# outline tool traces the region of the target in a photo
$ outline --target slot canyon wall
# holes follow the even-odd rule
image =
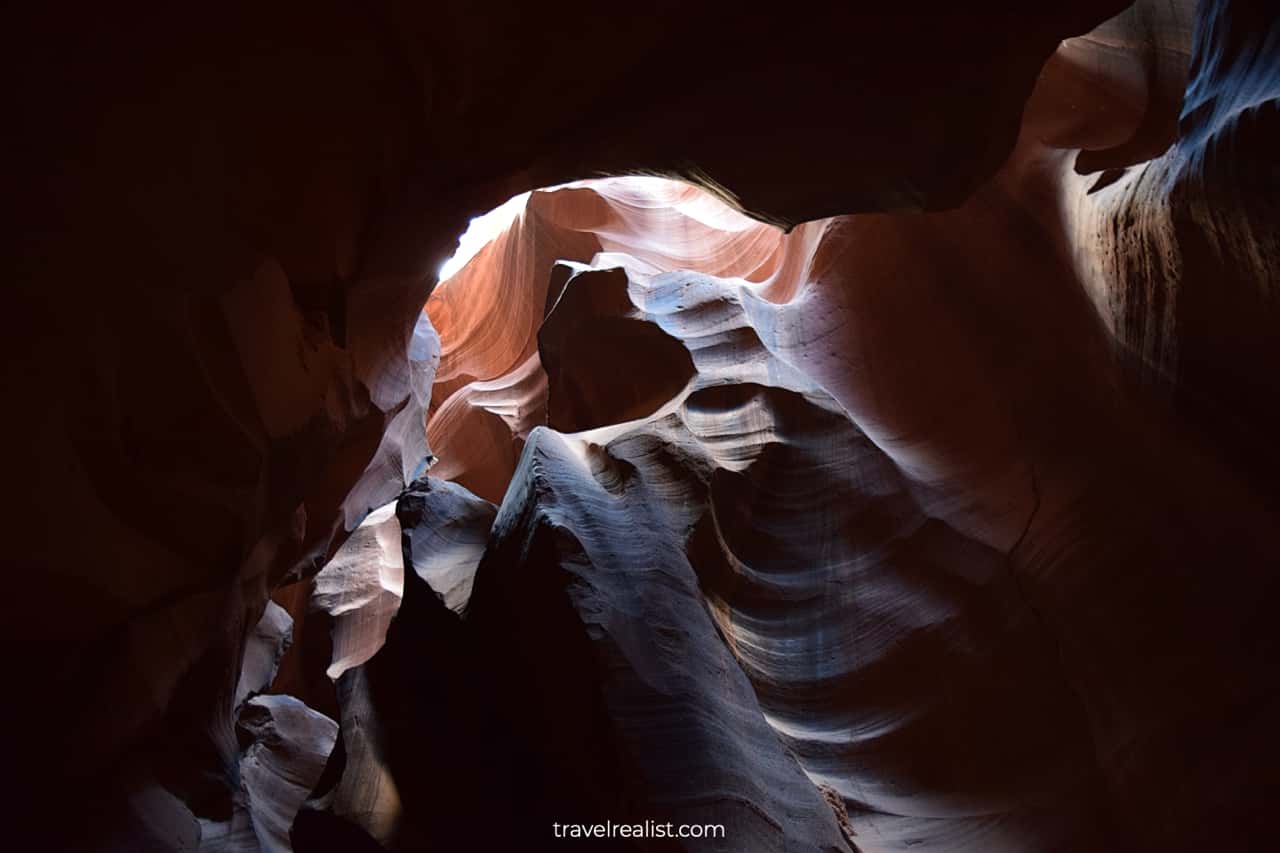
[[[379,4],[108,15],[74,20],[31,7],[9,29],[14,209],[5,363],[11,483],[8,731],[18,845],[51,850],[407,851],[475,848],[766,851],[1267,851],[1280,764],[1272,607],[1280,558],[1280,301],[1280,10],[1271,2],[1086,2],[1037,8],[978,2],[940,14],[922,4],[761,12],[713,4]],[[554,839],[553,822],[722,823],[724,839]],[[445,282],[436,273],[469,218],[532,189],[509,223]]]

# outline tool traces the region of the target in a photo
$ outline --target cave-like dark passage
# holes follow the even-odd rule
[[[1278,755],[1272,615],[1280,553],[1280,317],[1275,284],[1280,273],[1280,14],[1262,0],[1055,4],[825,4],[760,12],[723,4],[476,3],[403,3],[86,16],[31,6],[9,24],[12,249],[5,293],[9,699],[15,849],[285,853],[517,850],[992,853],[1270,850]]]

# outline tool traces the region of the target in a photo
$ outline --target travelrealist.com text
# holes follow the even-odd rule
[[[553,823],[553,835],[557,838],[630,838],[639,839],[662,838],[725,838],[725,826],[718,824],[678,824],[647,820],[640,823],[615,823],[611,821],[593,824]]]

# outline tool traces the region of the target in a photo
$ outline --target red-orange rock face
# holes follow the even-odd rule
[[[945,11],[832,4],[757,13],[720,5],[574,3],[255,11],[191,25],[174,16],[90,27],[34,9],[18,25],[12,195],[23,213],[11,282],[6,383],[14,530],[7,641],[18,698],[5,704],[34,849],[284,851],[551,850],[1140,851],[1269,850],[1278,752],[1271,608],[1280,558],[1280,310],[1278,306],[1280,19],[1266,2],[1074,3],[1018,11],[980,2]],[[555,824],[648,822],[724,825],[724,837],[576,841],[555,836]],[[468,216],[533,189],[491,241],[437,286],[435,272]]]
[[[442,352],[427,435],[440,460],[432,474],[458,481],[489,500],[500,501],[515,465],[520,444],[532,427],[547,422],[546,397],[547,366],[538,356],[538,328],[557,298],[570,268],[551,269],[557,261],[615,264],[646,274],[687,268],[767,284],[776,289],[798,280],[797,264],[805,263],[804,235],[813,235],[816,225],[804,225],[791,235],[744,217],[705,192],[686,185],[652,178],[628,178],[592,182],[533,194],[510,226],[434,292],[425,309],[441,338]],[[631,381],[685,382],[686,365],[653,364],[628,371]],[[573,371],[586,382],[598,377],[601,384],[589,397],[623,385],[617,372]],[[635,354],[644,361],[662,357],[656,349],[640,344]],[[624,406],[609,410],[609,416],[625,415]],[[606,340],[617,330],[598,329]]]

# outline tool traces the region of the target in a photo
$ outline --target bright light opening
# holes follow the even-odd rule
[[[458,246],[453,256],[446,260],[439,269],[438,280],[442,282],[450,278],[460,270],[488,243],[494,239],[516,219],[524,209],[532,192],[524,192],[510,199],[498,207],[480,216],[471,219],[466,231],[460,237]]]

